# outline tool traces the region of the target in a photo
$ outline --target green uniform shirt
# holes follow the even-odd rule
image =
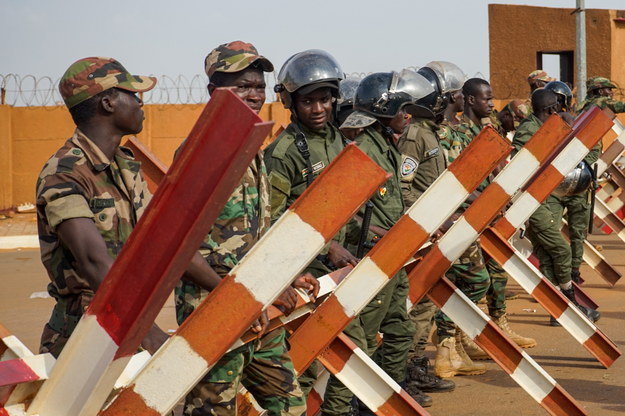
[[[397,146],[402,155],[402,161],[400,171],[401,185],[403,198],[406,208],[410,207],[441,174],[445,170],[447,165],[444,151],[439,141],[438,128],[435,123],[430,120],[418,118],[414,118],[399,140]]]
[[[277,220],[284,212],[307,188],[306,176],[309,174],[305,160],[295,144],[296,126],[292,122],[265,150],[265,161],[269,175],[269,181],[271,189],[271,221]],[[317,133],[302,126],[301,129],[306,138],[310,154],[310,159],[314,177],[318,176],[342,150],[344,146],[340,132],[328,122],[325,128]]]
[[[531,138],[538,130],[542,126],[543,122],[537,117],[532,113],[527,118],[522,120],[513,137],[512,145],[513,149],[511,153],[511,157],[514,157],[518,152]]]
[[[601,109],[609,108],[611,110],[616,113],[621,113],[625,112],[625,102],[615,100],[609,97],[599,96],[594,96],[583,101],[578,107],[578,114],[588,109],[593,105],[595,105]],[[592,165],[600,158],[602,150],[602,141],[599,141],[591,150],[584,160],[588,165]]]
[[[390,143],[379,133],[373,127],[368,127],[365,131],[358,136],[355,141],[361,150],[366,153],[369,157],[387,172],[393,175],[373,194],[370,200],[373,204],[373,207],[370,224],[380,227],[386,230],[390,229],[399,219],[403,215],[404,207],[399,176],[400,165],[402,161],[402,157],[395,145]],[[364,206],[359,214],[364,215]],[[350,236],[354,236],[355,234],[350,229]]]

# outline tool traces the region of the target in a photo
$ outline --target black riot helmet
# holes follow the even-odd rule
[[[405,111],[412,114],[415,102],[433,91],[431,85],[424,77],[409,69],[405,69],[400,72],[383,72],[371,74],[361,80],[358,86],[354,100],[354,106],[355,112],[350,115],[342,126],[351,128],[366,127],[372,124],[379,118],[394,118],[405,106]]]
[[[433,92],[416,103],[418,108],[416,116],[428,118],[437,118],[441,117],[450,101],[452,94],[461,88],[466,80],[466,76],[462,70],[453,63],[442,61],[432,61],[416,71],[427,79],[432,86]]]
[[[310,49],[296,54],[290,57],[280,69],[274,91],[279,94],[285,108],[290,109],[293,104],[292,93],[299,93],[306,94],[322,87],[330,87],[335,98],[338,98],[339,92],[339,83],[344,77],[343,71],[335,58],[331,56],[328,52],[322,50]]]
[[[573,95],[571,90],[567,84],[561,81],[550,81],[545,85],[544,89],[553,91],[556,95],[559,103],[562,107],[561,111],[570,111]]]

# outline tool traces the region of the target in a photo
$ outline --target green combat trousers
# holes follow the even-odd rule
[[[587,236],[590,217],[590,213],[589,192],[584,192],[580,194],[558,198],[554,196],[550,196],[546,202],[549,209],[553,214],[554,220],[559,224],[564,214],[569,225],[568,226],[571,254],[571,268],[579,268],[582,262],[583,256],[583,243]],[[566,208],[566,213],[563,212]]]
[[[540,264],[539,268],[542,274],[556,286],[568,283],[571,279],[571,250],[569,245],[562,235],[561,228],[561,223],[558,219],[548,207],[553,205],[549,200],[555,197],[550,196],[546,202],[541,205],[532,215],[529,220],[529,226],[527,232],[528,237],[532,243],[533,249],[539,260]]]
[[[486,268],[482,251],[478,241],[473,243],[451,267],[446,273],[446,277],[457,286],[459,290],[467,296],[472,302],[477,303],[486,293],[490,285],[490,277]],[[437,326],[437,334],[439,343],[445,339],[454,336],[456,326],[449,317],[439,310],[436,315],[435,319]]]
[[[300,416],[306,414],[306,404],[294,371],[285,340],[285,329],[278,329],[263,336],[259,341],[250,343],[229,352],[220,359],[212,369],[193,389],[186,397],[183,415],[190,416],[237,416],[236,397],[241,382],[252,395],[260,406],[267,410],[269,415],[278,416]]]
[[[357,346],[374,359],[377,364],[391,377],[399,384],[405,380],[407,357],[415,332],[414,326],[407,313],[406,306],[406,301],[408,293],[408,282],[406,272],[402,268],[373,299],[365,308],[357,318],[352,321],[344,331]],[[324,395],[324,401],[322,407],[322,415],[347,415],[350,411],[353,393],[335,377],[331,376]],[[383,343],[378,347],[378,331],[383,334]]]

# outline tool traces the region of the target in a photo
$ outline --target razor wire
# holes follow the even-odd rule
[[[0,103],[12,106],[55,106],[64,105],[63,100],[58,90],[58,85],[60,78],[56,79],[46,76],[38,78],[32,75],[21,76],[16,74],[10,74],[4,75],[0,74]],[[180,75],[174,77],[165,75],[156,77],[158,81],[155,88],[142,94],[142,99],[145,104],[204,104],[209,100],[207,88],[208,78],[203,74],[198,74],[191,77]],[[272,72],[265,75],[267,86],[267,101],[275,101],[275,95],[272,88],[275,83],[275,76]]]

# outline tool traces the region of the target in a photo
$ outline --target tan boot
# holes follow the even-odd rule
[[[459,329],[456,329],[456,334],[460,333],[460,342],[462,347],[471,360],[488,360],[492,358],[470,338],[464,332]]]
[[[459,375],[478,375],[486,373],[486,367],[484,364],[480,364],[474,363],[465,351],[462,344],[461,339],[464,333],[458,328],[456,328],[456,351],[460,364],[456,369],[456,373]]]
[[[507,319],[507,315],[505,314],[498,318],[492,318],[493,320],[505,334],[509,336],[519,347],[524,348],[530,348],[534,347],[538,344],[535,339],[523,336],[516,333],[510,328],[509,323]]]
[[[454,367],[458,365],[457,359],[453,359],[457,357],[455,342],[455,338],[449,337],[437,344],[437,354],[435,360],[435,368],[434,368],[436,376],[440,378],[446,378],[455,376],[457,373]]]

